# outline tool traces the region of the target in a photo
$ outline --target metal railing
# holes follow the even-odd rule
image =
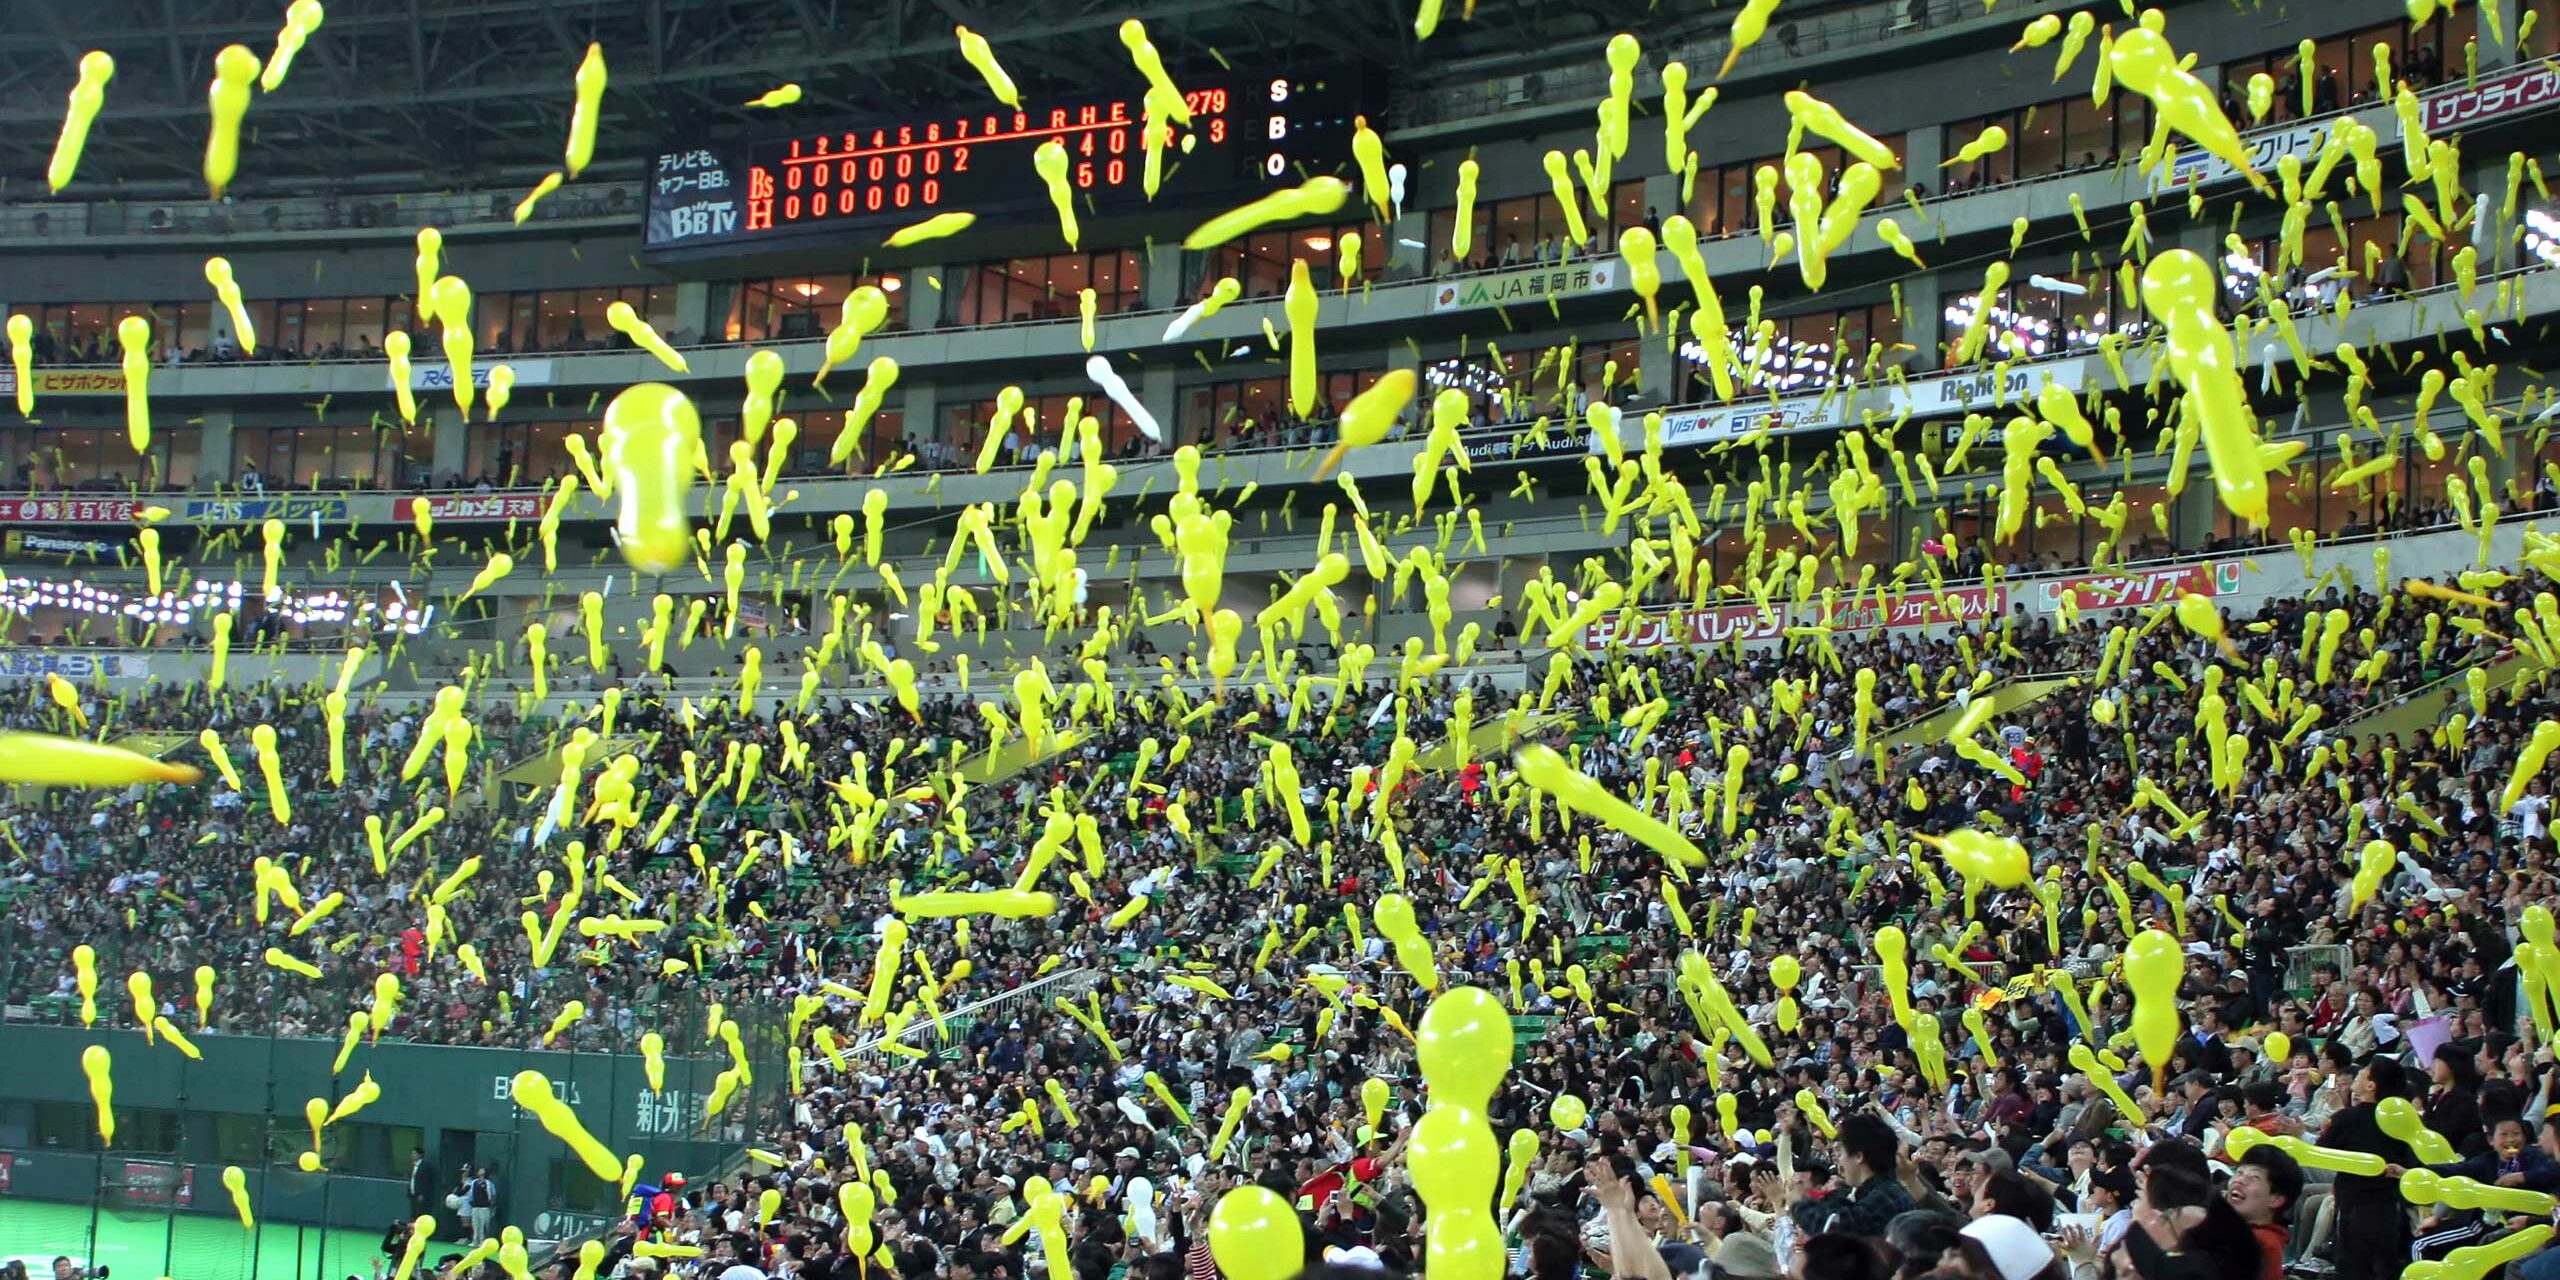
[[[1079,996],[1095,988],[1101,979],[1099,970],[1087,967],[1061,970],[1016,987],[944,1013],[944,1024],[958,1029],[956,1034],[942,1034],[930,1020],[912,1021],[898,1030],[898,1044],[938,1037],[946,1045],[955,1042],[980,1020],[1026,1003],[1043,1003],[1050,997]],[[875,1033],[854,1044],[847,1052],[853,1057],[885,1057],[889,1037]]]
[[[377,231],[385,236],[406,237],[413,228],[431,224],[448,230],[512,226],[521,191],[427,192],[356,196],[290,196],[220,200],[156,199],[53,200],[0,206],[0,241],[59,241],[136,236],[194,239]],[[536,207],[528,220],[536,223],[602,219],[636,222],[643,206],[641,185],[627,182],[582,186],[558,192]]]
[[[1973,0],[1885,0],[1881,3],[1803,15],[1782,12],[1765,37],[1735,59],[1735,71],[1748,74],[1778,69],[1788,63],[1868,51],[1896,41],[1985,24],[1983,9]],[[1578,109],[1607,90],[1608,69],[1595,56],[1566,67],[1506,74],[1475,83],[1422,90],[1403,100],[1389,115],[1394,126],[1408,128],[1511,113],[1551,105]],[[1652,63],[1683,60],[1699,76],[1721,65],[1731,44],[1723,12],[1711,15],[1712,34],[1646,51]],[[2037,0],[2022,10],[2004,5],[1989,25],[2016,26],[2032,14],[2066,5]],[[1648,82],[1639,89],[1659,94],[1658,82]]]

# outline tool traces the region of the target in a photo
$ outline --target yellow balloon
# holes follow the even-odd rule
[[[1504,1273],[1506,1257],[1501,1229],[1490,1209],[1472,1206],[1433,1213],[1428,1230],[1425,1273],[1433,1280],[1498,1280]]]
[[[607,85],[608,73],[600,43],[591,43],[574,78],[575,96],[565,156],[567,177],[577,178],[593,157],[600,118],[601,99]]]
[[[1549,1109],[1549,1120],[1557,1129],[1569,1131],[1579,1129],[1587,1118],[1587,1105],[1577,1096],[1570,1094],[1558,1094],[1551,1102]]]
[[[221,1181],[228,1192],[244,1230],[255,1231],[255,1221],[250,1197],[245,1184],[245,1172],[238,1166],[226,1166],[220,1175]]]
[[[1434,1211],[1453,1207],[1489,1204],[1497,1184],[1502,1150],[1489,1123],[1473,1108],[1446,1102],[1432,1105],[1415,1125],[1407,1148],[1407,1161],[1416,1191]]]
[[[1212,1253],[1221,1271],[1232,1280],[1288,1280],[1304,1267],[1304,1234],[1297,1214],[1279,1194],[1263,1186],[1249,1184],[1235,1188],[1220,1198],[1211,1215],[1208,1231]]]
[[[681,391],[662,383],[640,383],[625,390],[607,404],[598,446],[620,503],[616,529],[625,560],[644,573],[666,573],[684,564],[693,545],[687,507],[701,441],[699,414]]]
[[[110,1052],[101,1045],[89,1045],[82,1053],[82,1066],[94,1104],[102,1146],[112,1146],[115,1128],[112,1106],[112,1060]]]
[[[1416,1060],[1435,1097],[1442,1103],[1481,1108],[1487,1105],[1513,1061],[1513,1037],[1509,1015],[1494,994],[1476,986],[1457,987],[1440,994],[1426,1010],[1417,1029]]]
[[[215,75],[208,92],[211,121],[203,162],[203,170],[212,198],[219,201],[236,173],[239,156],[239,129],[251,100],[251,87],[262,71],[261,60],[245,45],[233,44],[222,49],[215,57]]]
[[[47,170],[50,191],[57,193],[69,184],[76,172],[91,125],[103,105],[105,88],[115,73],[115,60],[105,51],[91,51],[81,58],[77,80],[69,95],[68,110]],[[21,373],[20,387],[22,414],[25,410],[26,377]]]
[[[2176,938],[2161,929],[2144,929],[2127,946],[2123,965],[2124,975],[2135,1001],[2133,1024],[2136,1046],[2157,1077],[2162,1074],[2175,1046],[2182,1022],[2176,998],[2185,968],[2185,955]]]

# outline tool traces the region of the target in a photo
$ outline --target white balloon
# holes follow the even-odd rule
[[[1391,200],[1396,213],[1400,216],[1402,204],[1405,198],[1409,170],[1405,164],[1397,163],[1389,167],[1388,172]]]
[[[1149,441],[1161,444],[1163,439],[1160,427],[1122,377],[1103,355],[1095,355],[1088,360],[1086,367],[1088,375],[1116,405],[1129,415],[1139,430]]]

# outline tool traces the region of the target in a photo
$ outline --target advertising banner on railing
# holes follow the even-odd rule
[[[2307,164],[2317,153],[2328,127],[2344,117],[2334,117],[2318,123],[2298,122],[2277,125],[2243,134],[2240,141],[2251,163],[2248,172],[2267,173],[2286,155],[2300,156]],[[2191,144],[2181,146],[2171,165],[2150,171],[2150,191],[2159,192],[2218,183],[2238,178],[2243,171],[2222,158]]]
[[[96,537],[71,536],[11,530],[0,541],[0,546],[11,556],[49,557],[69,560],[88,559],[123,564],[127,544],[120,540]]]
[[[1525,428],[1518,433],[1488,434],[1469,439],[1462,448],[1470,464],[1521,463],[1580,455],[1593,451],[1591,433],[1583,427],[1551,423],[1542,436]]]
[[[492,359],[484,357],[473,362],[470,378],[475,388],[487,389],[493,369],[501,363],[513,369],[515,386],[536,386],[549,384],[553,377],[552,361],[545,359]],[[417,391],[450,392],[454,382],[451,364],[441,361],[414,363],[411,369],[411,387]],[[384,386],[391,385],[387,373]]]
[[[1847,426],[1863,420],[1870,409],[1879,419],[1923,418],[2026,403],[2049,381],[2078,394],[2086,385],[2087,361],[2061,358],[2005,368],[1936,375],[1881,388],[1882,402],[1868,401],[1866,408],[1857,408],[1855,397],[1875,393],[1855,386],[1775,399],[1757,398],[1725,406],[1665,413],[1662,440],[1666,447],[1698,446],[1739,439],[1765,427],[1772,435]]]
[[[2028,404],[2049,382],[2076,394],[2085,387],[2086,361],[2077,358],[1921,378],[1888,389],[1891,418],[1907,415],[1917,418]]]
[[[151,666],[149,657],[127,653],[89,653],[76,650],[20,650],[0,650],[0,679],[37,679],[57,674],[73,684],[99,678],[137,680],[149,678]]]
[[[1572,262],[1530,266],[1444,281],[1435,286],[1430,307],[1435,312],[1542,302],[1549,298],[1573,296],[1610,290],[1621,284],[1620,265],[1615,258],[1591,258]]]
[[[2184,592],[2212,598],[2237,591],[2246,569],[2242,563],[2226,561],[2057,578],[2036,582],[2033,587],[2034,608],[2039,612],[2057,612],[2067,596],[2083,613],[2147,607],[2172,601]]]
[[[2560,71],[2551,63],[2536,61],[2482,76],[2474,83],[2458,83],[2425,96],[2420,103],[2423,127],[2432,136],[2480,122],[2529,111],[2560,101]]]
[[[271,518],[292,522],[316,519],[325,523],[346,522],[349,518],[349,502],[345,497],[306,495],[282,495],[192,499],[184,505],[183,516],[187,522],[210,524],[255,524]]]
[[[1665,447],[1699,446],[1743,438],[1765,426],[1772,435],[1836,425],[1838,404],[1848,391],[1836,391],[1826,394],[1787,397],[1772,401],[1764,398],[1708,409],[1683,410],[1664,414],[1662,438]]]
[[[418,508],[422,505],[435,523],[511,520],[540,518],[547,500],[540,494],[453,494],[396,498],[392,504],[395,521],[413,521]]]
[[[1619,646],[1629,649],[1712,646],[1735,640],[1748,642],[1776,638],[1784,629],[1786,606],[1782,604],[1764,610],[1754,605],[1648,610],[1629,616],[1623,613],[1605,616],[1584,629],[1580,640],[1585,649],[1598,650]]]
[[[0,523],[92,524],[125,523],[133,520],[142,504],[131,498],[93,498],[53,496],[0,498]]]
[[[122,1162],[125,1200],[128,1205],[186,1207],[192,1204],[194,1166],[152,1161],[127,1160]]]
[[[1917,589],[1881,598],[1872,597],[1822,618],[1817,610],[1804,611],[1815,621],[1826,623],[1833,631],[1869,631],[1879,629],[1900,629],[1948,624],[1971,625],[1996,620],[2008,607],[2008,589],[1976,586],[1950,589],[1942,594]]]
[[[75,369],[36,369],[31,371],[30,380],[39,399],[51,396],[99,396],[122,395],[125,381],[119,368],[79,368]],[[0,366],[0,397],[13,397],[19,389],[15,369]]]

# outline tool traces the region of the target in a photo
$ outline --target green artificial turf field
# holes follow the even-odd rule
[[[0,1260],[23,1258],[32,1277],[49,1277],[51,1260],[61,1254],[111,1268],[113,1280],[339,1280],[350,1276],[371,1277],[381,1240],[380,1233],[263,1223],[254,1239],[232,1218],[189,1213],[174,1215],[131,1211],[94,1211],[90,1206],[12,1199],[0,1201]],[[442,1241],[430,1249],[430,1260],[443,1257],[448,1245]]]

